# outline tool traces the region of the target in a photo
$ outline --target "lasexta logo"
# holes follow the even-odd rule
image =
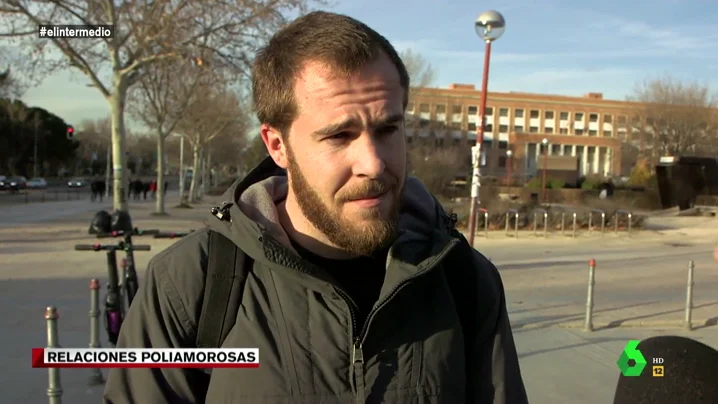
[[[647,364],[647,362],[641,351],[637,349],[637,347],[640,341],[636,340],[629,340],[617,362],[617,364],[623,376],[632,377],[640,376]],[[633,366],[628,362],[632,360],[634,361]]]

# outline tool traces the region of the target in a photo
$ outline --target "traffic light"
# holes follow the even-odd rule
[[[74,129],[72,126],[68,126],[67,129],[66,135],[68,139],[73,139],[74,135]]]

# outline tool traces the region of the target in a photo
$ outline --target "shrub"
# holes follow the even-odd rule
[[[561,179],[550,179],[549,178],[547,187],[551,189],[562,189],[566,187],[566,181],[565,181]]]

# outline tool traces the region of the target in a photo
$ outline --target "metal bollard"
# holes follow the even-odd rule
[[[614,216],[615,226],[615,233],[618,234],[618,227],[620,216],[621,214],[625,214],[627,218],[627,234],[629,238],[631,234],[632,222],[632,212],[625,210],[620,210],[620,209],[615,212]]]
[[[601,214],[601,233],[602,237],[604,235],[605,225],[605,217],[606,215],[604,211],[599,209],[593,209],[589,214],[589,221],[588,228],[589,234],[592,230],[592,222],[593,216],[596,212]]]
[[[548,216],[548,212],[544,209],[536,209],[534,212],[534,221],[533,228],[534,236],[538,235],[537,234],[537,214],[541,213],[543,215],[544,221],[544,232],[543,237],[547,239],[547,230]]]
[[[577,215],[577,213],[575,212],[571,212],[572,216],[572,223],[573,227],[572,232],[572,238],[576,238]],[[565,235],[565,217],[567,212],[563,211],[561,217],[561,232],[562,236]]]
[[[592,318],[594,302],[593,297],[594,299],[595,272],[596,262],[594,258],[589,261],[589,274],[588,289],[586,307],[586,313],[585,318],[584,331],[590,332],[593,331],[593,325]]]
[[[98,279],[94,278],[90,280],[90,309],[89,313],[90,323],[90,335],[89,348],[101,348],[100,335],[100,302],[99,292],[100,288],[100,283]],[[88,385],[92,386],[104,384],[103,374],[99,368],[93,368],[88,380]]]
[[[692,319],[693,297],[694,275],[694,270],[695,266],[693,260],[690,260],[688,266],[688,272],[687,291],[686,295],[685,318],[685,327],[688,331],[692,330]]]
[[[513,213],[515,220],[515,238],[518,239],[518,230],[519,214],[518,210],[514,209],[509,209],[506,214],[506,227],[505,231],[507,236],[508,236],[509,229],[510,217]]]
[[[45,316],[47,327],[47,348],[60,348],[59,343],[57,321],[59,316],[55,307],[49,305],[46,309]],[[60,369],[56,368],[48,368],[48,385],[47,394],[50,404],[62,404],[62,393],[63,393],[60,376]]]
[[[488,238],[489,219],[489,215],[488,210],[484,208],[480,208],[479,211],[479,212],[483,213],[484,219],[484,228],[485,238]]]

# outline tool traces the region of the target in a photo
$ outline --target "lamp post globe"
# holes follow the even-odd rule
[[[504,18],[498,11],[490,10],[481,13],[475,21],[475,30],[478,36],[488,43],[492,42],[499,38],[504,32],[506,23]]]

